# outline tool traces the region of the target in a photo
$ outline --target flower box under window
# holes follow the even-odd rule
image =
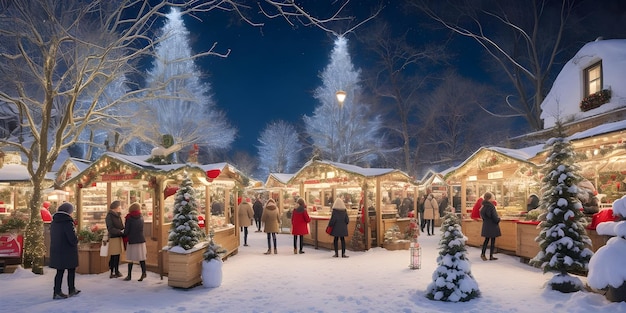
[[[582,112],[588,111],[596,108],[604,104],[609,102],[611,98],[611,90],[605,89],[588,96],[583,99],[580,104],[580,108]]]

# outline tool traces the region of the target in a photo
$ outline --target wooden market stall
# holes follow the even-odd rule
[[[481,220],[474,220],[470,218],[472,208],[479,197],[488,191],[493,193],[496,201],[498,213],[502,220],[500,224],[502,235],[496,242],[496,248],[514,253],[516,251],[517,235],[516,224],[526,212],[526,201],[531,194],[539,192],[538,166],[528,160],[533,157],[541,150],[542,144],[524,149],[509,149],[497,147],[484,147],[480,149],[459,166],[449,172],[445,177],[449,185],[460,186],[460,201],[462,220],[462,231],[468,239],[466,244],[474,246],[481,246],[484,238],[480,236],[482,224]]]
[[[22,160],[22,154],[16,151],[6,152],[0,151],[0,223],[9,222],[9,219],[15,219],[22,220],[26,223],[29,219],[31,211],[29,205],[29,201],[33,193],[33,189],[31,181],[31,177],[26,166]],[[22,263],[24,237],[20,230],[16,232],[11,231],[11,233],[0,233],[0,264],[4,271],[5,265],[16,265]],[[44,241],[49,241],[49,225],[49,221],[44,224]],[[53,186],[53,180],[52,175],[48,175],[43,185],[47,188]],[[49,257],[49,248],[44,253],[44,261]]]
[[[288,182],[293,176],[293,174],[275,173],[270,173],[263,189],[266,194],[262,197],[265,201],[270,198],[274,199],[278,206],[280,219],[281,220],[280,227],[282,233],[290,233],[291,223],[290,214],[292,210],[296,208],[296,201],[299,195],[299,188],[289,185]]]
[[[364,249],[380,246],[384,246],[385,232],[397,226],[403,234],[409,223],[409,218],[398,216],[398,208],[393,200],[397,198],[402,199],[407,197],[415,199],[417,192],[417,186],[412,178],[403,172],[394,169],[374,168],[362,168],[357,166],[322,160],[311,160],[289,179],[284,188],[297,188],[298,192],[292,195],[305,198],[312,221],[310,234],[304,237],[304,242],[316,247],[332,248],[332,237],[324,232],[330,218],[334,199],[341,197],[347,206],[350,222],[348,226],[349,232],[345,242],[349,243],[355,233],[358,223],[364,235]],[[351,249],[351,245],[347,243],[347,248]]]
[[[108,211],[108,205],[115,200],[123,201],[123,217],[129,205],[135,202],[141,203],[145,222],[144,231],[148,253],[146,262],[149,269],[163,275],[167,273],[167,254],[161,250],[166,245],[171,222],[173,217],[174,195],[186,174],[192,179],[206,233],[211,229],[214,231],[214,240],[228,250],[228,255],[236,254],[239,244],[239,232],[235,231],[236,217],[235,211],[237,203],[238,193],[241,189],[241,177],[238,171],[226,163],[219,163],[206,165],[184,164],[154,165],[145,161],[151,156],[130,156],[108,152],[75,175],[66,175],[61,185],[70,195],[70,200],[76,204],[78,229],[91,228],[95,225],[106,229],[104,220]],[[211,208],[214,203],[221,203],[221,210],[212,215]]]

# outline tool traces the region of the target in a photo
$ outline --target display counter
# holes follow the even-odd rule
[[[309,234],[304,236],[303,242],[306,244],[311,245],[316,249],[320,247],[325,248],[330,250],[334,250],[333,241],[333,237],[326,233],[326,228],[330,219],[330,215],[321,215],[311,214],[310,230]],[[357,215],[349,215],[348,234],[345,238],[347,250],[352,250],[350,244],[356,225],[356,221]]]
[[[500,250],[504,250],[509,253],[515,253],[517,244],[517,224],[518,220],[510,220],[502,219],[499,224],[502,236],[496,239],[496,247]],[[485,239],[481,236],[482,224],[482,220],[468,219],[464,219],[461,224],[463,233],[468,239],[465,244],[472,246],[481,247]]]
[[[526,261],[535,257],[540,250],[539,243],[535,241],[542,229],[538,228],[539,221],[529,221],[511,220],[501,219],[500,226],[502,236],[496,239],[496,247],[503,252],[519,256]],[[484,239],[481,235],[482,220],[464,219],[462,222],[462,229],[463,233],[467,238],[466,244],[470,246],[481,247]],[[601,247],[605,245],[609,237],[600,235],[594,229],[586,229],[586,232],[592,242],[591,250],[595,252]]]

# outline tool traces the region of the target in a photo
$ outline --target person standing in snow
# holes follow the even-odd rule
[[[276,235],[280,228],[280,216],[275,202],[271,197],[265,205],[262,215],[261,220],[264,225],[264,231],[267,235],[268,250],[263,254],[271,254],[271,247],[272,241],[274,246],[274,254],[277,254]]]
[[[435,220],[435,216],[439,214],[439,206],[437,202],[432,193],[430,192],[424,201],[424,217],[425,225],[427,232],[428,236],[434,235]]]
[[[128,238],[128,243],[126,253],[126,258],[128,262],[128,274],[124,280],[128,281],[132,279],[131,277],[133,262],[137,261],[140,263],[142,274],[138,281],[143,281],[146,277],[146,254],[147,256],[146,242],[143,229],[144,227],[144,222],[141,211],[141,207],[139,203],[135,202],[129,206],[129,212],[126,216],[126,220],[124,232],[124,236]]]
[[[335,200],[335,201],[332,207],[332,211],[328,226],[332,227],[330,235],[334,237],[333,242],[334,249],[335,253],[332,257],[338,257],[338,242],[340,239],[341,243],[342,258],[349,258],[345,253],[346,249],[345,242],[345,237],[348,236],[348,227],[349,219],[346,208],[345,203],[339,198]]]
[[[293,238],[294,254],[303,254],[303,236],[309,234],[309,229],[308,224],[311,220],[309,215],[307,211],[305,202],[303,198],[299,198],[296,203],[299,204],[297,208],[293,210],[291,217],[292,232]],[[299,250],[298,247],[298,238],[300,239],[299,244]]]
[[[50,236],[51,240],[50,247],[50,258],[49,267],[56,269],[56,274],[54,280],[53,299],[64,299],[73,296],[78,295],[81,291],[75,288],[75,271],[78,264],[78,240],[74,226],[74,221],[71,215],[74,210],[74,206],[66,201],[58,207],[57,212],[53,215],[50,227]],[[67,271],[68,294],[64,294],[61,289],[62,281],[66,269]]]
[[[490,256],[489,260],[498,260],[492,255],[494,254],[496,237],[501,236],[501,231],[499,226],[500,218],[493,202],[493,194],[489,192],[486,192],[483,197],[482,206],[480,210],[480,215],[483,221],[481,233],[481,237],[485,237],[482,248],[481,259],[484,261],[488,260],[485,255],[488,242],[490,241]]]
[[[120,256],[123,250],[123,245],[122,238],[124,229],[124,225],[121,216],[121,202],[117,200],[110,203],[110,209],[106,215],[105,222],[108,233],[108,254],[110,258],[109,262],[110,278],[118,278],[123,276],[119,271]]]
[[[261,232],[261,219],[263,211],[263,205],[260,198],[256,198],[255,202],[253,205],[254,216],[255,224],[257,228],[257,232]]]
[[[247,199],[241,203],[238,208],[238,220],[241,228],[244,233],[244,246],[248,246],[247,241],[248,231],[248,227],[252,225],[252,220],[254,217],[254,213],[251,204],[249,203],[249,199]]]
[[[440,218],[444,216],[444,215],[448,213],[446,211],[449,205],[448,197],[446,193],[443,194],[438,206],[438,213]]]

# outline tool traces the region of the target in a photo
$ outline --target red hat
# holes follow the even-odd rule
[[[46,201],[44,201],[42,205],[44,208],[49,209],[49,208],[51,204],[50,202]]]

